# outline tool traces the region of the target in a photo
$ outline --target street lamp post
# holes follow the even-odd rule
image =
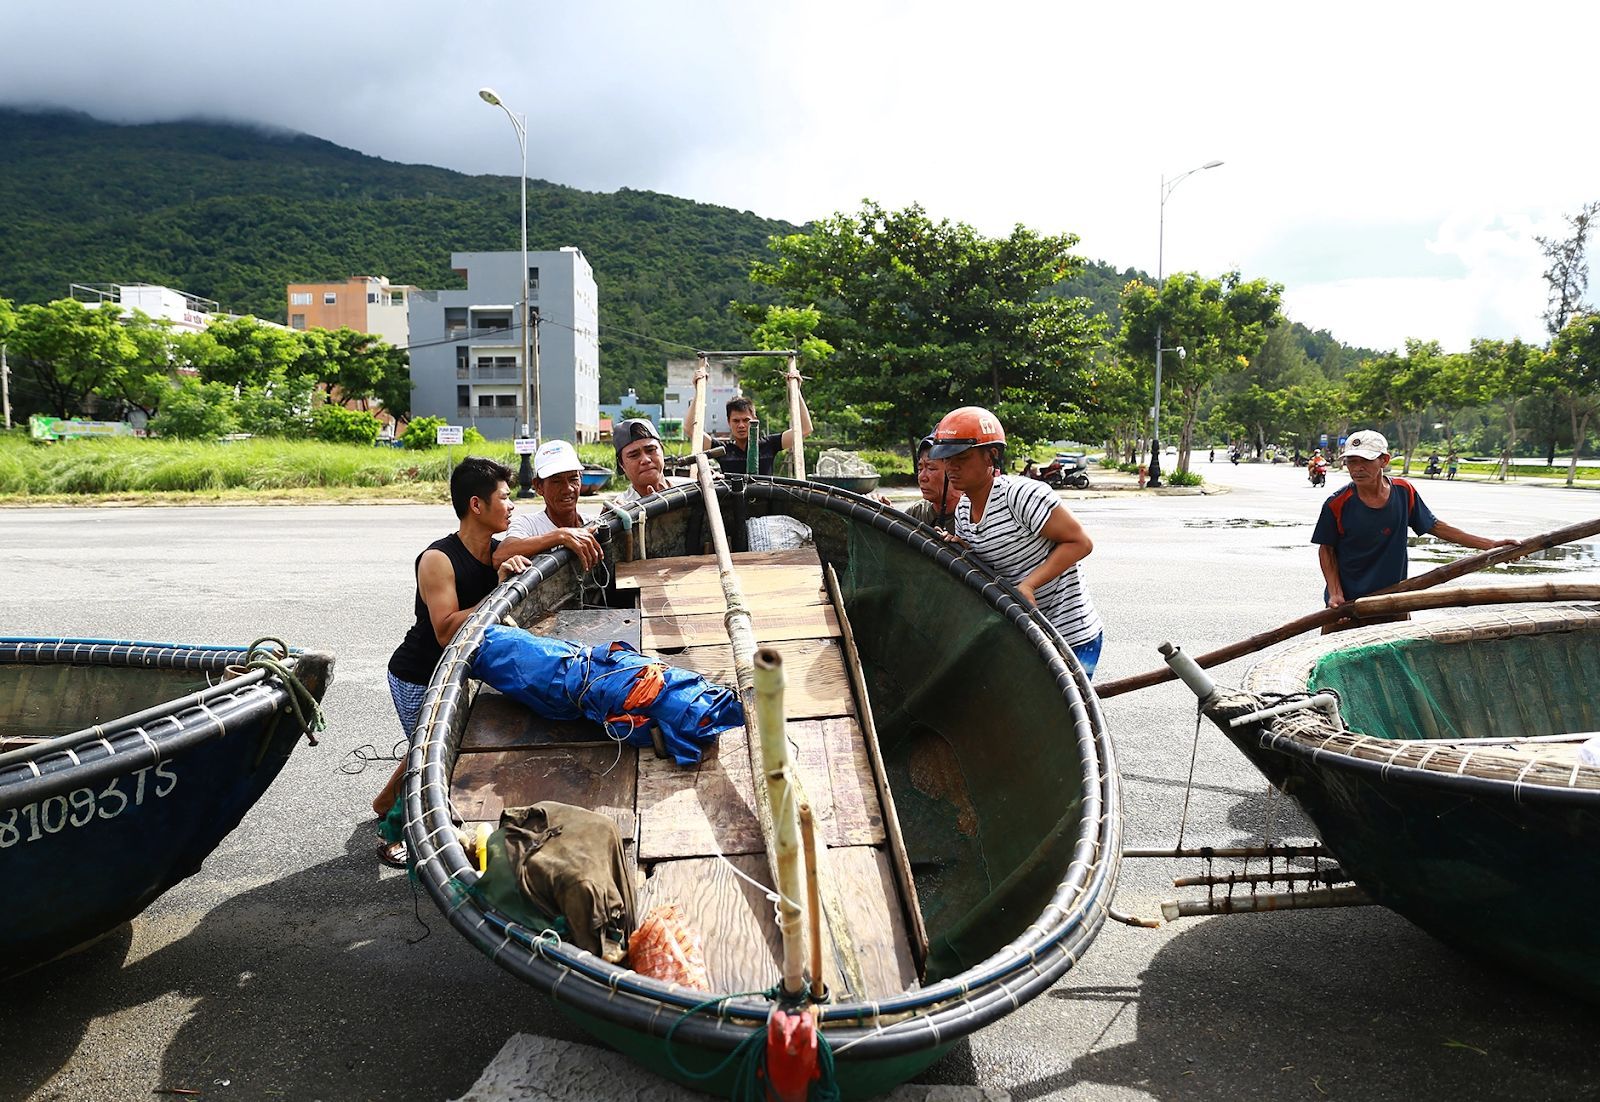
[[[1158,305],[1158,319],[1155,343],[1154,403],[1152,407],[1152,441],[1147,486],[1153,489],[1161,486],[1159,419],[1162,369],[1162,327],[1159,318],[1160,297],[1164,289],[1164,213],[1165,203],[1176,186],[1189,176],[1201,171],[1212,169],[1223,164],[1221,160],[1213,160],[1179,175],[1168,182],[1164,175],[1161,180],[1160,201],[1158,216],[1158,272],[1157,283]]]
[[[522,412],[521,437],[542,436],[542,423],[536,350],[537,334],[531,319],[527,232],[527,136],[526,115],[519,116],[511,111],[491,88],[483,87],[478,94],[485,102],[503,110],[512,123],[518,139],[521,156],[521,300],[519,304],[518,324],[523,336],[522,363]],[[520,498],[533,497],[531,457],[525,450],[521,457],[518,476]]]

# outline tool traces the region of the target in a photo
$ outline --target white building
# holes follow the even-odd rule
[[[726,433],[729,428],[725,403],[742,394],[737,377],[735,362],[725,360],[711,360],[709,364],[709,377],[707,381],[707,431],[715,433]],[[677,419],[687,425],[694,389],[693,381],[699,361],[694,359],[667,360],[667,377],[663,395],[663,420]]]
[[[515,315],[521,294],[520,251],[452,253],[452,268],[467,279],[467,290],[417,290],[408,297],[413,416],[443,416],[448,423],[474,426],[491,440],[515,437],[524,419],[521,403],[523,336]],[[532,426],[533,435],[588,442],[599,438],[597,287],[588,261],[577,247],[529,252],[530,312],[538,317],[540,395],[542,427]]]
[[[216,301],[164,286],[145,284],[74,284],[70,286],[70,296],[92,308],[117,308],[123,320],[131,318],[136,309],[154,320],[169,322],[174,329],[198,333],[220,318],[236,318],[240,316],[223,311]],[[262,320],[261,324],[285,328],[277,323]]]

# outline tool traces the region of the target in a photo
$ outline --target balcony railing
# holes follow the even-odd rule
[[[510,406],[485,407],[477,406],[458,406],[456,418],[459,423],[471,423],[475,421],[510,419],[520,423],[523,417],[522,406]]]
[[[458,365],[456,369],[458,379],[463,380],[469,379],[484,382],[516,382],[521,380],[521,368],[515,365],[469,366]]]

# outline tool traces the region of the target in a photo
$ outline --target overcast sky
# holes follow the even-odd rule
[[[802,222],[873,199],[893,208],[920,201],[930,212],[1001,234],[1015,224],[1080,235],[1083,256],[1155,270],[1162,180],[1217,158],[1225,164],[1187,179],[1167,200],[1164,270],[1239,271],[1283,282],[1289,315],[1349,342],[1388,349],[1415,335],[1462,349],[1473,336],[1543,338],[1543,263],[1533,235],[1564,233],[1563,216],[1600,197],[1600,148],[1594,122],[1600,4],[1586,3],[1048,3],[708,2],[480,3],[180,2],[37,4],[13,0],[0,8],[0,104],[69,107],[118,122],[207,117],[291,127],[376,156],[479,173],[516,173],[517,145],[507,118],[475,95],[486,84],[530,120],[529,175],[590,190],[649,189]]]

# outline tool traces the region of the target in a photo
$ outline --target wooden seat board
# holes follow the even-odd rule
[[[638,807],[642,861],[706,855],[762,852],[763,847],[754,807],[754,796],[743,728],[723,733],[715,750],[693,768],[681,768],[670,760],[641,755],[639,763]],[[885,838],[883,815],[857,722],[848,716],[829,719],[790,722],[787,727],[793,755],[823,843],[831,847],[881,844]]]
[[[610,741],[591,747],[550,747],[529,750],[489,751],[459,756],[451,781],[451,798],[457,812],[466,820],[496,822],[502,810],[552,799],[614,816],[626,837],[634,835],[638,751],[629,746],[620,746]]]
[[[615,565],[613,576],[618,589],[632,589],[644,585],[661,585],[669,581],[680,582],[687,578],[708,576],[714,578],[719,575],[716,555],[701,555],[656,559],[637,560]],[[798,566],[818,566],[820,559],[814,547],[790,550],[757,552],[734,552],[730,558],[742,579],[748,571],[757,571],[773,567]]]
[[[770,645],[783,657],[785,669],[785,711],[790,719],[801,719],[854,714],[849,677],[839,643],[832,639],[779,640]],[[730,646],[719,644],[656,653],[666,662],[693,670],[721,685],[737,686]]]
[[[610,748],[614,745],[601,726],[589,720],[553,720],[545,718],[514,699],[483,687],[476,696],[460,746],[461,754],[511,750],[526,750],[553,743],[596,742]]]
[[[732,855],[725,861],[710,857],[658,861],[652,865],[636,896],[641,916],[657,905],[676,904],[703,943],[712,990],[719,993],[765,989],[777,980],[781,967],[781,943],[767,891],[735,875],[729,864],[762,886],[772,881],[764,854]],[[828,850],[825,856],[828,874],[838,885],[866,991],[848,994],[854,998],[880,998],[910,988],[917,979],[887,857],[872,847],[854,846]],[[830,931],[823,953],[825,981],[837,997],[844,993]]]
[[[752,624],[756,642],[761,643],[803,638],[832,638],[840,635],[838,619],[830,604],[810,607],[770,610],[752,606]],[[727,646],[729,642],[723,615],[718,612],[681,616],[658,616],[645,618],[643,633],[645,650],[717,644]]]
[[[720,616],[726,608],[725,597],[721,588],[684,590],[671,585],[658,587],[644,587],[639,590],[641,611],[646,618],[664,616],[714,613]],[[819,575],[814,582],[808,578],[790,586],[756,592],[746,591],[747,604],[755,611],[809,607],[828,603],[829,597]]]

